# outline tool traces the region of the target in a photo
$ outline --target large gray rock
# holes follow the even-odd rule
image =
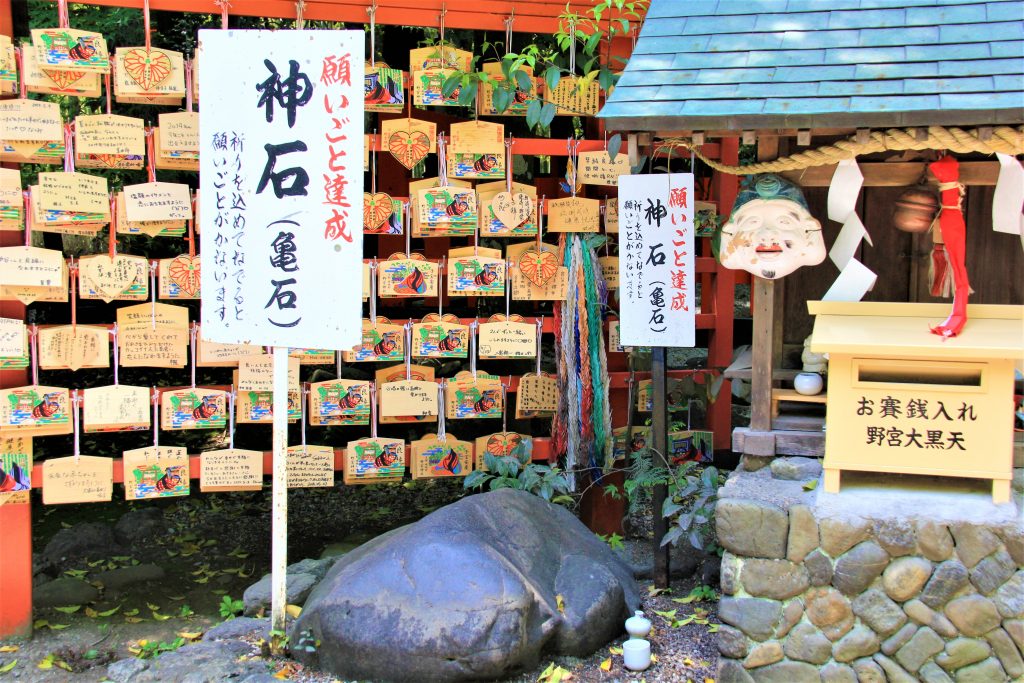
[[[127,546],[156,537],[166,532],[166,525],[163,509],[149,505],[135,510],[131,510],[122,515],[115,525],[113,531],[117,542]]]
[[[739,555],[749,557],[782,558],[786,555],[789,520],[787,513],[781,509],[769,504],[751,500],[726,498],[718,501],[716,508],[716,528],[719,543],[728,550]]]
[[[883,575],[883,584],[886,592],[889,597],[899,602],[904,602],[916,596],[931,576],[932,566],[928,560],[920,557],[900,557],[889,564],[885,569]]]
[[[98,573],[92,578],[103,584],[104,588],[110,590],[122,590],[130,585],[163,579],[165,575],[164,569],[154,564],[141,564],[118,568]]]
[[[119,550],[113,531],[109,525],[98,522],[90,522],[75,525],[57,532],[43,550],[43,556],[45,560],[55,565],[60,565],[63,561],[87,557],[106,557],[113,551]]]
[[[77,605],[93,602],[99,597],[99,591],[93,586],[82,579],[69,577],[61,577],[37,587],[33,592],[33,605],[38,608]]]
[[[906,519],[888,519],[875,522],[873,537],[891,557],[900,557],[913,553],[916,547],[916,534],[913,522]]]
[[[741,582],[746,591],[753,596],[784,600],[802,594],[809,586],[809,577],[806,569],[802,566],[786,560],[749,559],[744,562],[741,575]]]
[[[1024,617],[1024,570],[1015,573],[1013,577],[999,588],[993,598],[994,602],[1002,617],[1007,619]]]
[[[970,570],[970,580],[980,593],[988,595],[995,591],[1015,574],[1016,565],[1005,549],[1000,548],[998,551],[980,561],[975,567]]]
[[[772,462],[770,466],[773,478],[777,479],[795,481],[804,481],[818,478],[822,471],[822,464],[820,458],[796,457],[777,457]]]
[[[945,614],[961,633],[967,636],[981,636],[1000,625],[1000,616],[993,602],[980,595],[969,595],[952,600],[945,608]]]
[[[107,677],[116,683],[164,683],[172,681],[176,683],[220,683],[226,681],[243,679],[250,676],[268,673],[267,664],[259,659],[239,659],[253,652],[252,646],[237,640],[219,640],[188,645],[150,660],[129,659],[116,662],[107,667]]]
[[[999,539],[994,532],[984,527],[973,524],[965,523],[953,525],[951,529],[955,541],[956,553],[966,567],[972,568],[983,558],[998,549],[1001,545]]]
[[[246,589],[243,594],[244,612],[246,616],[253,616],[270,607],[272,599],[272,575],[267,574]],[[314,575],[303,573],[287,573],[286,578],[286,603],[302,606],[318,582]]]
[[[790,632],[785,642],[785,655],[791,659],[820,665],[828,661],[831,656],[832,644],[819,630],[810,624],[800,623]]]
[[[953,539],[947,527],[937,522],[929,521],[924,521],[919,523],[917,530],[917,543],[921,554],[928,559],[935,562],[945,561],[951,557],[954,549]]]
[[[504,489],[466,498],[361,546],[338,561],[311,595],[289,634],[292,643],[305,636],[321,641],[315,652],[297,654],[306,663],[345,679],[449,681],[502,677],[517,669],[533,665],[545,649],[564,655],[586,655],[621,633],[623,620],[637,607],[640,598],[629,567],[568,511],[525,492]],[[562,596],[563,612],[558,609],[556,596]]]
[[[948,560],[937,566],[921,594],[920,600],[925,604],[933,609],[939,609],[960,590],[968,584],[969,576],[966,567],[960,562],[956,560]]]
[[[825,552],[834,558],[840,555],[867,537],[871,525],[869,521],[859,517],[846,517],[828,518],[820,520],[818,524],[821,546]]]
[[[270,618],[255,618],[242,616],[225,621],[209,629],[203,636],[203,641],[237,639],[258,631],[261,638],[268,641],[270,637]]]
[[[884,570],[889,560],[888,554],[877,544],[871,541],[866,541],[857,545],[841,556],[836,562],[832,584],[844,594],[850,596],[859,594],[867,588]]]
[[[782,614],[782,605],[779,601],[755,598],[723,598],[720,602],[718,611],[720,620],[737,628],[753,639],[762,642],[772,636],[774,629]]]
[[[906,623],[907,617],[899,606],[887,597],[883,591],[876,589],[871,589],[856,597],[852,602],[852,609],[858,617],[880,635],[884,637],[896,631]]]

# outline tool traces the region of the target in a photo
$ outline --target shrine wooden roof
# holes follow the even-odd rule
[[[1014,124],[1024,122],[1024,0],[703,0],[699,2],[652,0],[642,31],[624,74],[600,114],[612,128],[639,130],[727,129]]]

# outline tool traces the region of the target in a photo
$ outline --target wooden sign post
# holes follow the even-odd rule
[[[694,177],[692,173],[647,175],[624,175],[619,177],[619,202],[618,209],[621,245],[619,250],[620,298],[620,343],[624,346],[647,346],[652,348],[652,377],[653,403],[651,443],[656,466],[670,467],[667,457],[667,411],[665,369],[666,347],[693,347],[695,343],[696,316],[695,287]],[[653,496],[655,532],[654,536],[655,582],[660,587],[668,587],[669,571],[667,549],[660,546],[668,527],[661,513],[668,487],[657,486]]]
[[[232,168],[225,182],[203,183],[200,213],[202,253],[211,258],[204,262],[201,311],[204,338],[217,343],[247,343],[273,347],[273,440],[271,649],[279,651],[285,626],[287,543],[287,453],[289,348],[347,349],[361,342],[361,292],[358,287],[338,291],[325,285],[335,273],[361,271],[363,246],[362,185],[362,169],[348,160],[362,158],[363,63],[364,31],[313,31],[203,30],[199,32],[201,171],[203,178],[215,178]]]

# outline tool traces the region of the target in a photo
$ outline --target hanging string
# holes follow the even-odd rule
[[[228,30],[228,17],[231,6],[230,2],[227,0],[214,0],[214,5],[220,8],[221,16],[221,30]]]
[[[70,28],[68,5],[67,0],[58,0],[57,4],[58,6],[58,26],[61,28],[66,29]]]
[[[505,316],[507,322],[510,317],[511,287],[505,286],[505,299],[506,309]],[[511,269],[511,261],[506,261],[506,272],[509,272]]]
[[[69,267],[70,292],[71,324],[73,337],[77,336],[77,296],[79,269],[74,257],[70,257]]]
[[[23,56],[21,47],[14,48],[16,65],[19,81],[19,95],[21,99],[27,99],[27,80],[23,65]]]
[[[543,315],[537,322],[536,351],[536,375],[539,377],[542,373],[541,365],[542,351],[542,336],[544,317]]]
[[[148,160],[147,159],[148,182],[152,183],[156,182],[155,167],[155,152],[154,133],[152,127],[147,128],[145,133],[146,139],[146,145]]]
[[[116,230],[117,220],[117,204],[116,195],[111,194],[110,199],[110,221],[108,235],[108,255],[111,260],[115,259],[117,248]]]
[[[144,0],[143,5],[144,34],[145,46],[147,53],[151,50],[151,32],[150,13],[149,0]]]
[[[371,144],[370,148],[371,152],[371,193],[376,195],[377,191],[377,139],[377,129],[375,128],[372,135],[370,137]]]
[[[403,212],[406,217],[406,223],[404,227],[405,239],[405,255],[408,260],[411,255],[411,221],[409,220],[411,213],[411,202],[405,202],[403,205]]]
[[[571,195],[574,199],[577,195],[578,159],[578,150],[580,141],[569,138],[567,141],[568,161],[567,178],[570,184]]]
[[[153,448],[159,448],[159,419],[158,408],[160,395],[154,386],[152,389],[151,401],[152,405],[152,421],[153,443]]]
[[[442,256],[439,263],[438,274],[438,281],[440,282],[444,276],[446,264],[446,257]],[[439,321],[442,316],[443,292],[439,285],[438,292],[438,313]]]
[[[115,322],[110,330],[110,334],[112,338],[113,352],[113,382],[115,386],[119,384],[119,350],[118,327],[117,323]]]
[[[194,86],[193,81],[193,63],[191,59],[185,61],[185,77],[186,99],[186,111],[190,113],[194,112],[193,91]]]
[[[512,193],[513,173],[512,151],[513,139],[511,135],[504,141],[505,147],[506,177],[506,191],[511,194]]]
[[[31,360],[32,385],[39,385],[38,348],[38,326],[34,324],[30,326],[29,333]]]
[[[34,219],[32,202],[31,187],[23,192],[24,213],[25,247],[31,247],[32,230]]]
[[[305,4],[304,0],[297,0],[295,4],[296,5],[296,9],[295,30],[303,30],[305,27],[305,21],[304,14]]]
[[[156,283],[156,277],[158,262],[155,260],[149,262],[150,276],[150,289],[151,311],[151,317],[152,329],[156,330],[156,300],[157,296]]]
[[[576,50],[575,19],[569,18],[568,22],[570,42],[569,65],[568,69],[570,78],[576,76]]]
[[[473,320],[470,324],[470,346],[469,350],[470,364],[470,369],[474,382],[477,378],[477,338],[478,326],[479,324],[477,320]]]
[[[511,384],[511,376],[508,383],[502,383],[502,433],[507,432],[507,422],[508,402],[507,398],[510,382]]]
[[[369,16],[370,51],[369,60],[371,69],[376,67],[375,58],[375,44],[376,22],[377,0],[373,0],[372,5],[366,9]]]
[[[411,322],[407,321],[404,326],[405,341],[404,356],[406,375],[406,380],[412,380],[411,363],[411,357],[412,329]]]
[[[300,429],[301,441],[301,446],[304,454],[305,453],[307,444],[306,439],[306,405],[309,393],[309,388],[303,383],[300,394],[301,394],[300,403],[300,419],[301,425]]]
[[[191,388],[196,389],[197,360],[197,344],[198,328],[197,324],[193,322],[190,327],[190,341],[191,363]]]
[[[437,435],[438,440],[443,442],[447,441],[445,420],[446,416],[445,405],[446,380],[442,379],[438,386],[438,402],[439,402]]]
[[[194,225],[194,207],[193,209],[192,218],[186,221],[187,227],[188,228],[186,240],[188,243],[188,253],[190,258],[194,258],[196,255],[195,236]],[[190,198],[190,202],[194,204],[194,199]]]
[[[66,123],[64,127],[65,155],[64,153],[64,171],[70,173],[75,172],[74,151],[74,132],[73,123]]]
[[[229,449],[234,449],[235,416],[235,405],[237,394],[237,390],[233,385],[228,397],[229,410],[228,423],[228,445]]]
[[[506,56],[511,53],[512,37],[512,26],[514,22],[514,16],[515,8],[513,4],[510,16],[504,20],[505,30],[505,52]]]
[[[335,354],[336,376],[337,379],[340,379],[342,368],[342,351],[336,351]]]
[[[537,228],[536,247],[539,253],[542,249],[542,242],[544,226],[544,212],[546,195],[542,195],[537,204]]]
[[[440,187],[448,187],[448,177],[446,153],[446,138],[443,132],[438,134],[437,149],[438,162],[439,184]]]
[[[370,400],[370,434],[371,438],[376,439],[378,434],[377,429],[378,425],[377,406],[376,383],[371,381],[369,384]]]
[[[445,41],[445,18],[447,11],[445,3],[442,3],[442,7],[439,19],[440,23],[439,28],[439,36],[441,49],[440,51],[441,65],[443,68],[444,62],[444,54],[443,49]]]
[[[370,269],[370,289],[369,312],[371,325],[375,327],[377,323],[376,305],[377,303],[377,285],[378,287],[377,277],[378,263],[375,257],[369,265]]]
[[[112,95],[111,76],[111,72],[109,71],[104,75],[105,81],[106,107],[106,113],[108,116],[112,114]]]
[[[79,408],[80,398],[78,389],[73,389],[71,397],[72,418],[73,426],[73,453],[76,463],[80,460],[80,445],[79,422]]]

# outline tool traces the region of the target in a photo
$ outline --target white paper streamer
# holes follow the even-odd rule
[[[1021,212],[1024,207],[1024,169],[1015,157],[1006,154],[996,153],[997,158],[1000,165],[1000,170],[993,198],[992,219],[994,231],[1010,234],[1021,235],[1024,239],[1024,217]]]
[[[822,298],[823,301],[831,301],[854,302],[860,301],[866,293],[872,289],[877,278],[876,274],[861,263],[855,259],[850,259],[830,288]]]
[[[859,301],[874,285],[877,275],[853,257],[863,239],[873,245],[869,234],[856,212],[856,202],[863,184],[863,176],[855,158],[840,160],[830,183],[827,204],[828,219],[844,224],[829,253],[829,257],[841,272],[822,300],[833,301]]]

